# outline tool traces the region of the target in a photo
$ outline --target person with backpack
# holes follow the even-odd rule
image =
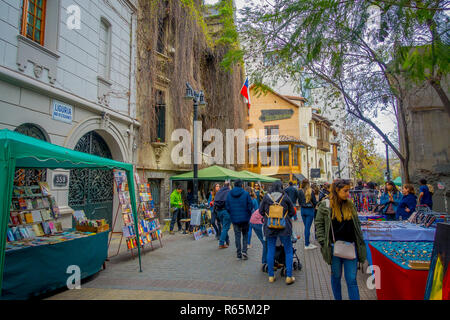
[[[318,248],[314,245],[310,242],[310,233],[311,227],[313,223],[315,213],[314,209],[317,203],[316,199],[311,187],[308,179],[304,179],[301,184],[301,188],[298,193],[299,202],[301,209],[301,214],[304,225],[305,247],[306,250]]]
[[[247,246],[249,226],[249,222],[252,212],[253,205],[249,193],[242,188],[243,183],[242,180],[235,180],[234,187],[228,194],[226,200],[226,209],[229,213],[235,235],[235,241],[237,252],[237,259],[248,260],[247,250]],[[241,242],[241,234],[242,236],[242,245]]]
[[[350,181],[339,179],[332,182],[330,196],[319,203],[317,217],[315,222],[317,233],[317,238],[321,248],[321,252],[324,259],[327,264],[331,265],[331,286],[335,300],[342,300],[341,284],[342,270],[343,268],[349,296],[351,300],[360,300],[357,280],[357,262],[364,263],[366,259],[366,248],[359,219],[354,203],[349,199]]]
[[[420,205],[426,205],[432,210],[433,203],[432,200],[432,193],[428,185],[427,186],[427,182],[425,179],[421,179],[420,181],[419,196],[419,201]]]
[[[230,183],[229,182],[225,182],[223,187],[217,192],[214,198],[214,206],[213,210],[217,211],[217,217],[219,218],[222,229],[220,234],[219,245],[219,249],[223,249],[228,248],[230,242],[229,239],[228,232],[230,228],[231,222],[229,213],[226,209],[226,201],[228,194],[230,191],[229,187]]]
[[[291,218],[295,215],[294,205],[290,199],[282,189],[282,184],[279,180],[272,184],[268,194],[265,195],[260,205],[259,212],[263,215],[264,233],[266,237],[267,249],[267,261],[269,278],[269,282],[273,283],[275,281],[274,272],[274,263],[277,238],[279,238],[284,247],[286,268],[286,284],[290,285],[295,282],[295,278],[292,276],[293,264],[293,250],[291,237],[292,235],[292,223]]]

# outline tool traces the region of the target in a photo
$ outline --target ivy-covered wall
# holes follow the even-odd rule
[[[198,116],[203,123],[203,131],[212,128],[217,128],[225,134],[226,129],[246,128],[247,107],[239,93],[245,79],[241,53],[233,17],[232,0],[221,0],[217,6],[218,15],[205,17],[208,8],[203,7],[200,0],[139,0],[137,41],[138,45],[137,64],[137,101],[138,117],[141,124],[139,139],[140,153],[138,166],[155,169],[154,156],[150,143],[156,140],[156,130],[157,116],[155,112],[155,101],[152,92],[153,88],[166,88],[166,140],[168,146],[161,157],[167,158],[173,145],[169,140],[173,129],[182,128],[191,130],[192,122],[193,103],[184,99],[186,82],[190,83],[194,89],[204,91],[207,104],[206,111]],[[163,54],[157,53],[158,30],[163,25],[165,29],[164,38],[165,48]],[[176,170],[177,167],[166,161],[161,161],[161,170]],[[218,20],[222,28],[212,30],[211,25]]]

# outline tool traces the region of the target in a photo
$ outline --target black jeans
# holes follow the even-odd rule
[[[176,208],[173,213],[172,215],[172,219],[170,225],[170,231],[173,231],[174,227],[175,221],[177,222],[178,230],[178,231],[182,230],[182,226],[180,220],[181,219],[184,217],[184,213],[182,209],[180,208]]]
[[[219,238],[221,234],[222,227],[221,222],[217,215],[217,213],[213,208],[211,211],[211,223],[216,233],[216,238]]]
[[[235,240],[237,252],[237,256],[240,257],[242,256],[242,253],[247,253],[248,233],[249,229],[249,225],[248,221],[243,223],[233,223],[233,227],[235,235]],[[241,232],[242,234],[242,247],[241,244]]]

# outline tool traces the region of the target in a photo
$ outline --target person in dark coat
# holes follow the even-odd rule
[[[430,191],[428,185],[427,187],[427,182],[425,179],[421,179],[420,181],[419,196],[419,201],[420,205],[426,205],[432,210],[433,205],[432,198],[432,194]]]
[[[222,249],[228,248],[229,244],[229,239],[228,232],[230,228],[231,222],[229,213],[226,209],[226,201],[228,194],[230,191],[230,186],[229,182],[225,182],[223,187],[217,192],[214,198],[214,206],[213,210],[216,212],[222,226],[219,243],[219,248]]]
[[[248,260],[247,249],[248,240],[249,222],[251,217],[253,205],[252,200],[248,192],[242,188],[243,182],[240,180],[236,180],[234,184],[234,188],[228,193],[226,201],[226,210],[229,212],[231,221],[233,224],[233,229],[235,233],[235,240],[237,252],[237,258],[239,259]],[[242,235],[242,246],[241,243],[241,233]]]
[[[293,252],[291,236],[292,236],[292,223],[291,218],[294,216],[295,212],[294,206],[288,195],[283,190],[281,181],[277,181],[272,184],[268,194],[265,195],[260,205],[260,212],[263,216],[264,228],[264,233],[266,237],[267,247],[267,259],[269,279],[271,283],[275,281],[274,272],[274,264],[275,250],[277,238],[280,238],[284,248],[285,253],[286,275],[286,284],[291,284],[295,282],[295,278],[292,276],[293,258]],[[268,227],[267,222],[267,218],[269,214],[269,208],[275,202],[279,203],[283,208],[283,215],[286,215],[285,222],[286,224],[284,229],[273,229]]]
[[[305,242],[305,250],[314,249],[318,247],[310,242],[310,232],[315,216],[315,209],[317,202],[315,195],[310,186],[310,183],[308,179],[304,179],[301,184],[301,188],[299,191],[299,202],[301,209],[301,216],[304,224],[305,230],[304,228],[305,236],[304,240]]]
[[[298,194],[298,189],[294,186],[293,182],[289,182],[289,187],[285,189],[285,193],[288,195],[292,202],[295,208],[297,206]],[[293,218],[296,222],[297,218],[297,215],[295,214]]]
[[[414,188],[411,184],[405,184],[402,189],[403,197],[400,202],[397,208],[396,213],[396,218],[398,221],[401,217],[402,220],[407,220],[415,210],[416,209],[417,199]]]

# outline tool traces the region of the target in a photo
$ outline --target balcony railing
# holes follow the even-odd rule
[[[330,150],[330,145],[329,141],[328,141],[321,139],[317,139],[317,148],[326,152],[329,152]]]

